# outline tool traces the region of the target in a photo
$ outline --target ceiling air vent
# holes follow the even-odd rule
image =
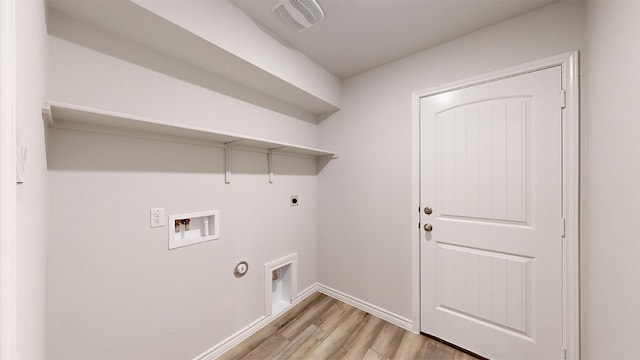
[[[324,13],[316,0],[280,0],[273,6],[272,10],[277,17],[295,31],[302,31],[312,26],[324,18]]]

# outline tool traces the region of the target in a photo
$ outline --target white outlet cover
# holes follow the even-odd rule
[[[166,224],[165,213],[164,208],[151,208],[150,211],[150,226],[151,228],[160,227],[164,227]]]

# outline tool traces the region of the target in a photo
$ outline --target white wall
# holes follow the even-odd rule
[[[587,45],[586,92],[583,96],[584,102],[583,131],[584,185],[582,191],[583,226],[582,247],[582,354],[584,359],[637,359],[640,355],[640,309],[640,237],[635,227],[640,217],[640,110],[638,103],[640,96],[640,50],[637,45],[640,34],[640,1],[589,1],[586,8]]]
[[[342,110],[319,124],[319,144],[340,154],[340,159],[329,164],[319,176],[319,202],[318,277],[320,282],[408,319],[412,317],[411,241],[416,239],[417,224],[412,221],[416,209],[412,205],[413,160],[412,109],[412,92],[566,52],[584,48],[583,4],[575,2],[552,5],[473,33],[344,81]]]
[[[143,116],[165,121],[187,123],[195,126],[313,147],[317,142],[316,125],[255,106],[225,95],[213,92],[205,88],[117,59],[52,36],[50,60],[52,70],[49,78],[51,97],[55,100],[101,109]],[[157,62],[167,61],[158,54],[148,54],[157,58]],[[112,39],[113,46],[121,46],[122,40]],[[182,73],[193,71],[187,66],[182,64]]]
[[[224,185],[224,151],[219,147],[54,129],[50,129],[48,149],[49,188],[51,192],[51,204],[48,263],[47,334],[47,359],[187,359],[195,357],[263,315],[263,265],[267,262],[298,251],[299,291],[316,283],[317,184],[315,160],[275,155],[275,184],[268,184],[266,152],[233,151],[232,184]],[[52,37],[49,57],[51,70],[49,94],[52,99],[83,105],[309,146],[316,146],[316,125],[269,111],[92,50]],[[167,227],[149,229],[149,210],[152,206],[165,208],[167,215],[214,209],[220,209],[220,240],[167,251]],[[241,279],[234,278],[233,269],[239,260],[247,260],[251,266],[248,275]],[[300,206],[290,208],[289,197],[294,194],[300,196]]]
[[[343,109],[319,125],[319,145],[339,152],[341,158],[328,164],[315,183],[315,164],[307,159],[277,158],[280,174],[272,186],[266,182],[264,154],[235,152],[233,184],[223,185],[220,148],[54,130],[49,156],[51,200],[47,330],[49,358],[191,358],[262,314],[261,264],[292,251],[300,251],[300,290],[315,282],[316,227],[318,231],[318,281],[407,318],[412,318],[411,245],[417,225],[412,222],[412,163],[411,92],[571,50],[588,50],[582,57],[583,86],[582,291],[582,354],[584,358],[636,358],[640,352],[638,341],[640,292],[639,243],[631,225],[640,213],[639,134],[638,89],[640,53],[635,46],[640,33],[638,2],[597,1],[586,4],[586,29],[582,3],[557,3],[349,79],[344,83]],[[317,141],[314,126],[194,86],[57,39],[52,39],[50,91],[54,99],[169,120],[176,120],[311,146]],[[28,182],[20,188],[19,231],[26,236],[18,244],[19,287],[20,349],[25,358],[42,358],[41,301],[42,255],[46,245],[42,228],[30,227],[30,221],[44,221],[45,185],[39,138],[40,118],[35,114],[43,88],[41,56],[19,55],[19,123],[30,142]],[[166,251],[166,228],[152,230],[147,227],[149,207],[165,207],[168,213],[217,208],[221,209],[223,239],[174,251]],[[30,23],[26,38],[18,41],[19,52],[40,51],[47,46],[42,32]],[[247,258],[252,266],[248,277],[238,280],[230,275],[234,262]],[[20,13],[41,17],[38,1],[18,2]],[[293,192],[301,196],[302,206],[289,209],[287,199]],[[27,16],[19,18],[19,28],[27,28]]]
[[[45,267],[47,244],[47,219],[49,215],[46,165],[43,124],[40,112],[41,100],[45,96],[47,63],[46,58],[47,40],[44,5],[43,0],[21,0],[16,2],[17,45],[16,56],[17,69],[16,76],[16,87],[17,102],[16,107],[17,125],[23,146],[28,148],[25,182],[17,187],[17,318],[18,359],[44,359],[45,351]]]

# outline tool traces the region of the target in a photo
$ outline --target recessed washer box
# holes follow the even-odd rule
[[[181,247],[217,239],[220,237],[219,225],[220,219],[219,214],[219,210],[213,210],[211,211],[199,212],[173,215],[169,216],[168,228],[169,250]]]

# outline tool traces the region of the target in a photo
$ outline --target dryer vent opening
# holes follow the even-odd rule
[[[291,306],[298,295],[297,272],[297,253],[292,254],[265,264],[264,272],[265,290],[265,316],[280,314]]]

